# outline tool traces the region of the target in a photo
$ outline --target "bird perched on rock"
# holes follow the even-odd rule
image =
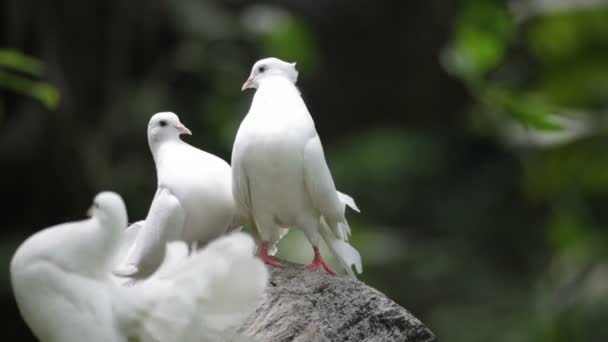
[[[315,256],[313,262],[306,267],[315,270],[323,268],[329,273],[336,274],[326,263],[319,252],[318,245],[321,236],[348,272],[353,275],[352,266],[360,273],[362,269],[360,255],[347,241],[350,231],[345,215],[345,204],[358,211],[353,199],[336,191],[333,179],[325,159],[323,148],[312,118],[295,84],[298,74],[294,63],[288,63],[276,58],[266,58],[255,63],[249,77],[241,89],[257,88],[249,111],[239,127],[232,153],[233,191],[239,210],[257,225],[262,241],[259,254],[263,261],[274,266],[282,266],[268,254],[268,248],[281,237],[282,227],[296,226],[303,230],[313,247]]]
[[[215,240],[202,250],[188,256],[187,246],[181,241],[169,244],[167,254],[172,263],[161,267],[163,271],[131,287],[118,286],[112,279],[111,267],[123,236],[127,222],[126,208],[120,196],[111,192],[103,192],[95,196],[90,219],[53,226],[34,234],[19,247],[12,259],[10,267],[11,281],[20,313],[37,338],[43,342],[125,342],[129,341],[162,342],[221,341],[226,335],[232,335],[245,318],[254,311],[263,294],[268,278],[268,272],[262,263],[254,257],[254,241],[244,233],[235,233]]]
[[[114,273],[119,276],[138,278],[143,278],[155,271],[164,257],[165,246],[168,241],[179,240],[189,243],[191,249],[202,246],[211,240],[241,225],[231,191],[231,169],[228,163],[218,157],[194,147],[180,139],[181,134],[191,135],[190,130],[183,125],[176,114],[169,112],[160,112],[151,117],[147,130],[148,142],[156,167],[158,181],[157,190],[153,199],[146,219],[135,226],[129,227],[129,231],[135,231],[134,242],[130,248],[125,259],[121,260]]]

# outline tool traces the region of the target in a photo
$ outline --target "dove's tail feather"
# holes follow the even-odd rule
[[[285,228],[279,228],[273,232],[272,237],[272,241],[270,241],[270,245],[268,250],[268,254],[272,256],[274,256],[277,252],[278,251],[277,246],[278,242],[288,233],[289,229]]]
[[[217,239],[201,250],[177,265],[171,265],[172,270],[165,268],[162,275],[154,276],[149,280],[141,283],[142,291],[146,282],[155,288],[150,298],[147,312],[143,313],[146,318],[143,323],[140,336],[142,342],[162,341],[220,341],[233,335],[242,322],[254,311],[262,298],[269,276],[265,266],[253,255],[254,243],[251,237],[243,233],[235,233]],[[133,286],[134,290],[141,286]]]
[[[334,227],[336,229],[335,231],[339,238],[343,238],[346,242],[351,235],[351,231],[350,227],[346,221],[342,222],[335,222]],[[336,190],[339,199],[345,206],[349,207],[358,213],[361,213],[353,198],[348,195]]]
[[[336,191],[339,198],[341,202],[345,203],[344,204],[352,209],[358,213],[360,213],[360,210],[352,197],[339,191]]]
[[[321,218],[320,233],[329,248],[339,261],[350,277],[357,278],[351,267],[354,266],[358,274],[362,273],[362,261],[359,252],[352,246],[342,239],[338,238],[332,231],[323,218]],[[349,226],[346,222],[338,224]]]

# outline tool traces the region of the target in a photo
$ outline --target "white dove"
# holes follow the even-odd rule
[[[313,262],[305,267],[318,271],[322,266],[329,274],[335,274],[324,261],[318,249],[320,235],[350,275],[354,275],[352,265],[360,274],[362,270],[360,254],[347,242],[350,231],[345,215],[345,204],[358,211],[352,198],[336,191],[335,185],[325,159],[324,152],[312,118],[295,84],[298,74],[294,65],[272,57],[256,62],[247,81],[243,85],[242,89],[257,88],[250,109],[239,128],[232,151],[233,192],[240,212],[256,224],[262,239],[259,255],[264,262],[278,267],[283,266],[267,254],[269,249],[282,235],[282,227],[296,226],[303,230],[313,247],[315,256]]]
[[[143,278],[155,271],[163,259],[166,243],[173,240],[187,241],[192,250],[241,225],[231,191],[231,169],[228,163],[218,157],[194,147],[180,139],[181,134],[191,134],[190,130],[183,125],[176,114],[169,112],[160,112],[151,117],[147,130],[148,142],[157,169],[158,187],[145,220],[139,222],[137,227],[129,227],[136,235],[125,259],[121,261],[114,271],[117,276]]]
[[[213,241],[204,249],[188,257],[186,245],[182,242],[174,242],[169,245],[167,255],[174,259],[171,265],[162,264],[163,274],[153,276],[132,287],[119,286],[112,280],[111,267],[125,230],[127,219],[126,209],[121,197],[113,192],[102,192],[94,199],[91,219],[61,224],[47,228],[28,238],[17,250],[10,264],[11,281],[20,313],[37,338],[43,342],[125,342],[129,341],[152,342],[169,342],[220,341],[226,336],[231,336],[244,319],[254,311],[263,294],[268,278],[268,271],[254,255],[254,241],[244,233],[236,233]]]

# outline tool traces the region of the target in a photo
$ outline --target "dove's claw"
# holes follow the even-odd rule
[[[284,265],[280,263],[274,258],[272,256],[268,255],[268,241],[262,241],[259,254],[258,256],[261,260],[263,262],[272,266],[282,268],[284,267]]]
[[[328,273],[332,275],[336,275],[336,272],[332,270],[322,258],[317,246],[313,246],[314,252],[315,252],[315,256],[314,261],[304,267],[305,269],[309,269],[314,271],[317,272],[321,269],[321,267]]]
[[[259,258],[266,264],[268,264],[275,267],[282,268],[285,266],[277,261],[277,260],[270,256],[265,256],[265,257],[260,255]]]

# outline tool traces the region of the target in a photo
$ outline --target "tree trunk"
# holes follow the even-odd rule
[[[378,291],[357,280],[344,276],[331,276],[322,271],[317,273],[302,269],[302,266],[287,263],[284,269],[272,268],[271,280],[266,293],[266,297],[254,315],[247,320],[240,331],[245,335],[255,337],[258,342],[280,342],[293,341],[302,342],[331,341],[376,342],[429,342],[436,341],[434,334],[409,312]]]

